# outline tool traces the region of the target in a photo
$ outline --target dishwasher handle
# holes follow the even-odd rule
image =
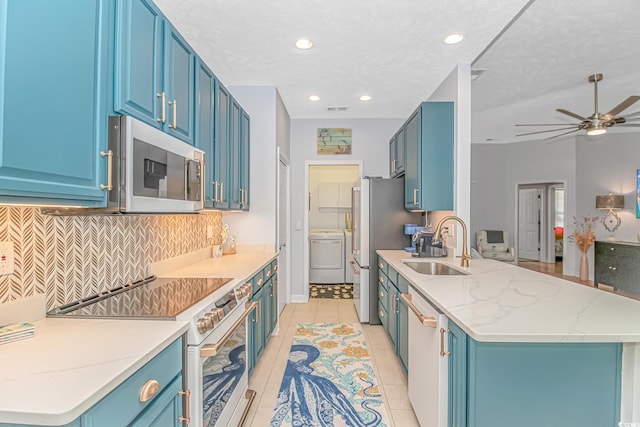
[[[437,319],[433,317],[423,315],[413,303],[410,294],[405,294],[400,294],[400,298],[406,303],[409,308],[416,316],[422,325],[428,327],[433,328],[437,328]]]

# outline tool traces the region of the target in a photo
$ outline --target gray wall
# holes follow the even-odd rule
[[[292,211],[291,247],[292,261],[291,293],[293,302],[306,300],[306,290],[304,286],[304,229],[296,230],[296,222],[303,223],[306,206],[305,169],[305,162],[309,160],[334,161],[362,161],[364,175],[389,177],[389,162],[388,141],[404,122],[404,119],[291,119],[291,199]],[[341,128],[339,127],[352,128],[352,155],[318,155],[316,151],[316,133],[318,128]]]
[[[551,142],[547,141],[532,141],[508,144],[472,144],[471,177],[471,237],[472,245],[475,246],[477,231],[483,229],[502,229],[509,232],[511,243],[515,245],[515,232],[517,216],[517,185],[522,184],[532,184],[554,182],[565,182],[565,218],[571,218],[575,215],[576,181],[576,172],[575,137]],[[574,258],[568,257],[564,261],[565,274],[577,275]]]
[[[276,89],[276,142],[281,151],[287,159],[290,159],[290,153],[291,141],[290,134],[291,122],[289,114],[284,104],[278,91]]]
[[[636,171],[640,166],[640,135],[636,133],[610,133],[596,138],[581,136],[550,143],[546,141],[534,141],[501,145],[472,144],[472,242],[478,229],[495,228],[505,229],[514,237],[516,216],[516,185],[526,183],[566,182],[565,238],[573,231],[572,217],[602,216],[607,212],[595,210],[595,196],[611,193],[625,195],[625,209],[618,211],[623,223],[613,236],[619,240],[637,242],[640,222],[636,217],[635,207]],[[575,245],[565,240],[564,274],[578,276],[579,252]],[[596,239],[605,239],[611,234],[599,223],[595,230]],[[590,275],[593,279],[593,247],[589,252]]]
[[[275,87],[271,86],[233,86],[228,89],[250,116],[251,122],[250,159],[251,163],[250,174],[250,211],[245,213],[224,213],[223,223],[229,224],[231,234],[235,234],[238,238],[239,243],[248,243],[275,244],[276,240],[276,200],[277,188],[276,184],[277,162],[276,146],[280,146],[282,150],[289,150],[289,117],[286,109],[279,96]]]

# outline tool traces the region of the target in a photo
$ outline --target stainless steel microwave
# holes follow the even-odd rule
[[[109,116],[108,151],[107,184],[103,187],[108,193],[107,208],[83,208],[67,209],[63,208],[43,209],[44,213],[64,215],[124,213],[196,213],[204,208],[204,152],[130,116]]]

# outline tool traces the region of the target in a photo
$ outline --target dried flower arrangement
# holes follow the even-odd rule
[[[595,241],[595,236],[593,229],[597,224],[601,218],[594,216],[592,217],[586,216],[579,221],[574,216],[572,220],[573,233],[568,236],[567,240],[576,244],[581,252],[585,253]]]

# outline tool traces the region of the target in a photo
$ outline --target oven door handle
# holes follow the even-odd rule
[[[240,317],[218,342],[211,344],[203,346],[200,351],[200,358],[212,357],[218,354],[218,353],[225,343],[231,336],[237,328],[238,328],[257,306],[257,302],[247,302],[245,311]]]

